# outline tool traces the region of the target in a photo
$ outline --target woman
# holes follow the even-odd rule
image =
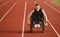
[[[41,8],[39,4],[36,4],[33,10],[29,13],[28,18],[28,24],[30,24],[31,28],[31,32],[32,30],[32,26],[36,27],[36,26],[40,27],[41,26],[42,28],[42,32],[44,32],[44,27],[47,23],[48,19],[47,21],[47,17],[45,11]],[[40,26],[39,25],[33,26],[36,24],[40,24]],[[44,23],[45,23],[45,24],[44,25]]]

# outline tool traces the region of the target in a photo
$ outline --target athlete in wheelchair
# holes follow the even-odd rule
[[[45,22],[47,25],[47,17],[43,9],[41,8],[40,8],[39,4],[36,4],[34,9],[32,11],[28,16],[28,22],[30,25],[30,32],[32,32],[32,28],[36,27],[35,28],[41,27],[42,28],[42,32],[46,31],[45,30]]]

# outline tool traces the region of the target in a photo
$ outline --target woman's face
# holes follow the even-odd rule
[[[38,12],[40,8],[40,6],[35,6],[35,8]]]

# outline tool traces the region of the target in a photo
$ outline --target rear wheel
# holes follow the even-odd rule
[[[32,26],[30,26],[30,31],[32,34]]]
[[[33,20],[31,20],[30,27],[30,31],[32,34],[33,24],[34,26]]]
[[[42,32],[43,34],[45,30],[43,26],[42,28]]]
[[[42,32],[46,31],[45,30],[44,20],[42,18],[41,24]]]

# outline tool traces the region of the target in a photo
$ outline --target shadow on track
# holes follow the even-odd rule
[[[0,33],[22,33],[22,31],[0,31]],[[32,31],[32,33],[39,33],[43,33],[40,31]],[[24,31],[24,33],[31,33],[30,31]],[[44,33],[45,33],[45,32],[44,31]]]

